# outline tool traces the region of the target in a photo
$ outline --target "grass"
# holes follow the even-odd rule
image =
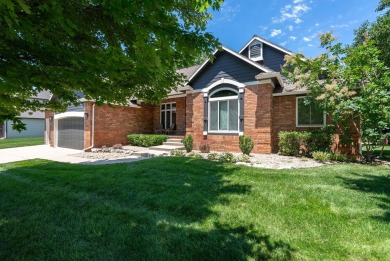
[[[189,158],[172,157],[151,159],[128,164],[119,164],[100,166],[75,165],[39,160],[34,160],[0,165],[0,260],[26,259],[31,260],[62,260],[83,259],[106,260],[333,260],[390,260],[390,168],[351,164],[329,165],[313,169],[266,170]]]
[[[385,145],[384,148],[383,152],[382,157],[383,160],[390,161],[390,145]],[[382,147],[383,146],[379,146],[374,149],[373,155],[377,157],[378,155],[379,157]],[[365,153],[364,146],[363,148],[363,153]]]
[[[0,149],[10,148],[19,147],[29,146],[40,145],[44,144],[44,138],[42,137],[36,137],[32,138],[16,138],[4,139],[0,139]]]

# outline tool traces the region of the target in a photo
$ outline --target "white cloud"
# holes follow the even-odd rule
[[[268,27],[266,26],[259,26],[260,33],[263,34],[268,30]]]
[[[219,17],[218,21],[228,21],[228,22],[232,21],[240,10],[240,6],[241,5],[237,4],[233,6],[231,3],[231,1],[225,1],[223,5],[221,7],[219,11]]]
[[[294,41],[298,38],[295,36],[290,36],[289,39],[292,39],[290,40]]]
[[[294,21],[296,24],[300,24],[298,23],[304,22],[299,18],[298,18]]]
[[[281,14],[280,17],[273,17],[272,20],[273,23],[279,23],[283,22],[287,20],[291,20],[300,21],[295,23],[300,23],[302,20],[299,19],[302,15],[310,10],[310,7],[303,3],[299,3],[303,1],[298,0],[294,0],[294,5],[288,4],[290,5],[285,5],[280,11]]]
[[[273,29],[271,35],[269,36],[274,37],[282,33],[283,32],[279,29]]]
[[[302,0],[294,0],[293,3],[295,4],[297,4],[304,1]]]
[[[312,40],[308,37],[303,37],[303,40],[307,42],[310,42]]]
[[[294,28],[294,26],[290,25],[289,24],[288,28],[291,32]]]
[[[285,41],[280,43],[281,46],[285,46],[288,42],[289,41]]]
[[[308,44],[309,47],[313,47],[315,45],[311,44]]]
[[[319,25],[319,23],[316,23],[315,26],[318,27]]]

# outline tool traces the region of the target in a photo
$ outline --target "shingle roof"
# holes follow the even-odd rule
[[[48,91],[47,90],[39,92],[36,96],[35,96],[30,97],[36,99],[49,100],[52,94]]]
[[[196,72],[201,65],[196,65],[194,66],[190,66],[192,67],[185,68],[178,70],[177,69],[177,73],[179,73],[184,74],[187,78],[188,79]]]

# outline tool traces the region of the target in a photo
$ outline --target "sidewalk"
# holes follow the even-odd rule
[[[78,164],[108,164],[130,162],[146,159],[141,157],[135,156],[129,156],[125,158],[104,160],[94,159],[90,159],[72,156],[72,155],[77,154],[83,151],[78,150],[63,148],[56,148],[50,147],[46,145],[39,145],[35,146],[22,147],[5,149],[0,149],[0,164],[33,159],[43,159],[67,163]]]

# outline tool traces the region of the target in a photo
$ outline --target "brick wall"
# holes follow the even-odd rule
[[[253,153],[271,154],[271,133],[272,129],[273,99],[272,100],[273,86],[270,84],[263,84],[259,85],[249,86],[245,88],[245,93],[244,97],[245,103],[244,112],[245,110],[244,119],[244,135],[251,136],[255,144],[253,151]]]
[[[312,131],[319,128],[305,127],[296,127],[296,97],[298,96],[292,95],[287,96],[277,96],[273,97],[273,104],[274,112],[273,110],[272,139],[272,153],[277,153],[279,150],[278,141],[279,143],[278,133],[281,131]],[[334,137],[334,143],[332,147],[332,151],[339,153],[346,153],[352,155],[356,155],[356,151],[349,145],[342,144],[339,139],[339,135],[337,133]],[[358,143],[359,139],[356,133],[352,133],[353,140],[354,145],[358,148]],[[330,119],[327,119],[327,123],[329,123]]]
[[[135,108],[120,106],[111,107],[107,105],[99,106],[95,105],[94,144],[95,147],[100,147],[104,145],[109,146],[120,143],[123,144],[128,144],[127,137],[128,134],[143,133],[153,133],[153,114],[154,106],[145,104],[141,104],[141,108]],[[91,126],[87,122],[85,130],[85,146],[89,148],[91,142],[87,143],[90,136]],[[92,104],[85,107],[90,116],[88,120],[92,120]]]
[[[273,87],[269,84],[263,84],[261,85],[249,86],[245,88],[244,99],[244,134],[251,136],[255,143],[253,153],[271,153],[271,137],[272,115],[272,95]],[[239,145],[239,135],[219,135],[213,134],[203,135],[203,114],[204,110],[203,99],[203,93],[187,94],[186,111],[186,134],[192,134],[194,138],[194,149],[198,149],[199,145],[204,141],[207,141],[212,151],[221,151],[240,152]]]
[[[180,98],[175,98],[165,99],[161,101],[161,105],[163,103],[170,103],[175,102],[176,104],[176,130],[174,134],[185,134],[186,128],[186,97],[178,97]],[[155,105],[154,107],[153,105],[153,129],[157,128],[159,126],[160,122],[160,107],[159,105]]]

